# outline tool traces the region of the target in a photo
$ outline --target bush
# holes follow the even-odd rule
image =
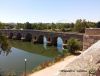
[[[79,40],[74,38],[70,38],[67,43],[68,45],[68,49],[71,53],[75,53],[75,51],[80,50],[82,45],[80,44],[82,44]]]

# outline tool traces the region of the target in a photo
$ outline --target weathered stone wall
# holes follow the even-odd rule
[[[84,50],[91,46],[91,45],[99,40],[100,40],[100,29],[98,28],[88,28],[85,30],[85,34],[75,33],[76,32],[71,33],[67,32],[52,32],[40,30],[30,30],[26,29],[22,30],[14,29],[15,30],[9,29],[0,29],[0,33],[1,32],[7,36],[9,36],[11,32],[12,34],[13,32],[14,36],[17,36],[18,33],[22,33],[21,34],[24,39],[25,37],[29,32],[32,36],[33,41],[35,37],[37,40],[39,37],[39,36],[43,35],[41,36],[46,36],[46,37],[50,42],[54,42],[55,43],[57,39],[55,39],[59,36],[62,37],[62,38],[65,44],[67,41],[67,40],[73,37],[74,38],[76,38],[83,42],[83,50]]]
[[[98,28],[87,28],[85,31],[84,37],[83,40],[83,50],[87,49],[88,48],[93,44],[99,40],[100,40],[100,29]]]
[[[85,30],[85,34],[88,35],[100,35],[100,28],[88,28]]]

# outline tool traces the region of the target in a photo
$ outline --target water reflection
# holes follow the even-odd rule
[[[31,72],[33,68],[42,63],[49,60],[51,60],[53,59],[45,56],[42,56],[37,54],[31,53],[30,52],[19,49],[13,47],[11,48],[12,52],[7,56],[0,55],[0,75],[2,71],[3,74],[0,76],[11,76],[7,74],[13,74],[11,73],[15,74],[14,73],[18,75],[16,76],[23,76],[20,74],[23,74],[25,69],[24,61],[25,57],[28,61],[27,62],[27,72],[30,73]]]
[[[0,44],[0,56],[1,54],[7,56],[10,52],[11,54],[11,47],[10,49],[9,45],[4,45]]]
[[[45,49],[47,49],[47,39],[44,35],[43,40],[43,44]]]
[[[8,54],[12,52],[11,49],[3,50],[1,47],[0,49],[0,55],[8,56]]]
[[[45,36],[44,37],[44,47],[46,48],[49,50],[47,51],[46,52],[44,48],[43,49],[43,45],[34,45],[33,43],[20,41],[18,40],[11,40],[10,42],[11,46],[15,46],[13,47],[9,50],[10,49],[4,50],[0,48],[0,68],[4,71],[1,73],[1,69],[0,72],[0,76],[8,76],[4,74],[2,74],[3,73],[7,73],[7,74],[15,72],[18,76],[23,73],[25,68],[24,69],[24,64],[23,59],[27,58],[28,59],[27,66],[27,71],[30,73],[34,67],[35,67],[41,63],[42,63],[49,60],[49,61],[53,59],[53,57],[57,56],[58,54],[58,52],[57,52],[55,47],[50,47],[48,46],[47,48],[47,40]],[[17,48],[14,48],[15,47]]]
[[[8,40],[4,35],[0,33],[0,56],[2,52],[4,56],[5,54],[6,56],[12,51],[10,50],[11,48],[8,41]]]
[[[60,53],[62,53],[63,47],[63,41],[61,37],[58,37],[57,40],[57,48]]]
[[[42,44],[34,44],[30,42],[25,42],[18,40],[11,40],[10,43],[12,46],[17,48],[22,49],[25,51],[32,53],[38,54],[49,57],[55,57],[60,53],[57,52],[57,48],[53,46],[46,46],[47,49],[44,48]],[[46,45],[45,43],[44,45]],[[48,50],[48,51],[47,52],[47,50]]]

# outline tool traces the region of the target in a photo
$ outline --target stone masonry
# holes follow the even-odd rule
[[[56,43],[57,37],[60,36],[63,40],[64,43],[66,43],[68,39],[72,38],[76,38],[81,41],[83,42],[83,50],[85,50],[86,49],[99,40],[100,40],[100,29],[98,28],[88,28],[85,30],[85,34],[83,34],[72,32],[73,33],[67,32],[53,32],[40,30],[36,30],[24,29],[25,30],[17,29],[0,29],[0,32],[6,35],[7,36],[8,36],[12,33],[14,37],[18,36],[16,35],[20,33],[23,39],[24,38],[25,38],[27,34],[31,34],[32,36],[32,40],[37,39],[35,40],[39,39],[40,36],[46,36],[46,37],[48,41]]]
[[[34,40],[34,38],[37,39],[41,36],[46,36],[47,40],[49,40],[51,42],[56,42],[58,36],[60,36],[63,40],[64,43],[66,43],[68,39],[72,38],[76,38],[81,41],[83,42],[83,34],[72,32],[74,33],[64,32],[52,32],[40,30],[36,30],[24,29],[23,30],[19,29],[0,29],[0,32],[6,35],[7,36],[8,36],[12,33],[14,37],[16,37],[18,33],[19,35],[19,32],[24,39],[27,34],[31,34],[32,36],[32,40]]]
[[[100,29],[98,28],[87,28],[85,31],[85,33],[83,39],[83,50],[85,50],[86,49],[99,40],[100,40]]]

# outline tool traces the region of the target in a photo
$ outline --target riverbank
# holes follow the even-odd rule
[[[72,55],[70,56],[69,56],[63,59],[65,60],[58,62],[51,66],[39,71],[34,73],[28,76],[41,76],[39,75],[44,76],[57,76],[59,73],[61,69],[65,67],[65,63],[66,65],[72,61],[77,57]]]

